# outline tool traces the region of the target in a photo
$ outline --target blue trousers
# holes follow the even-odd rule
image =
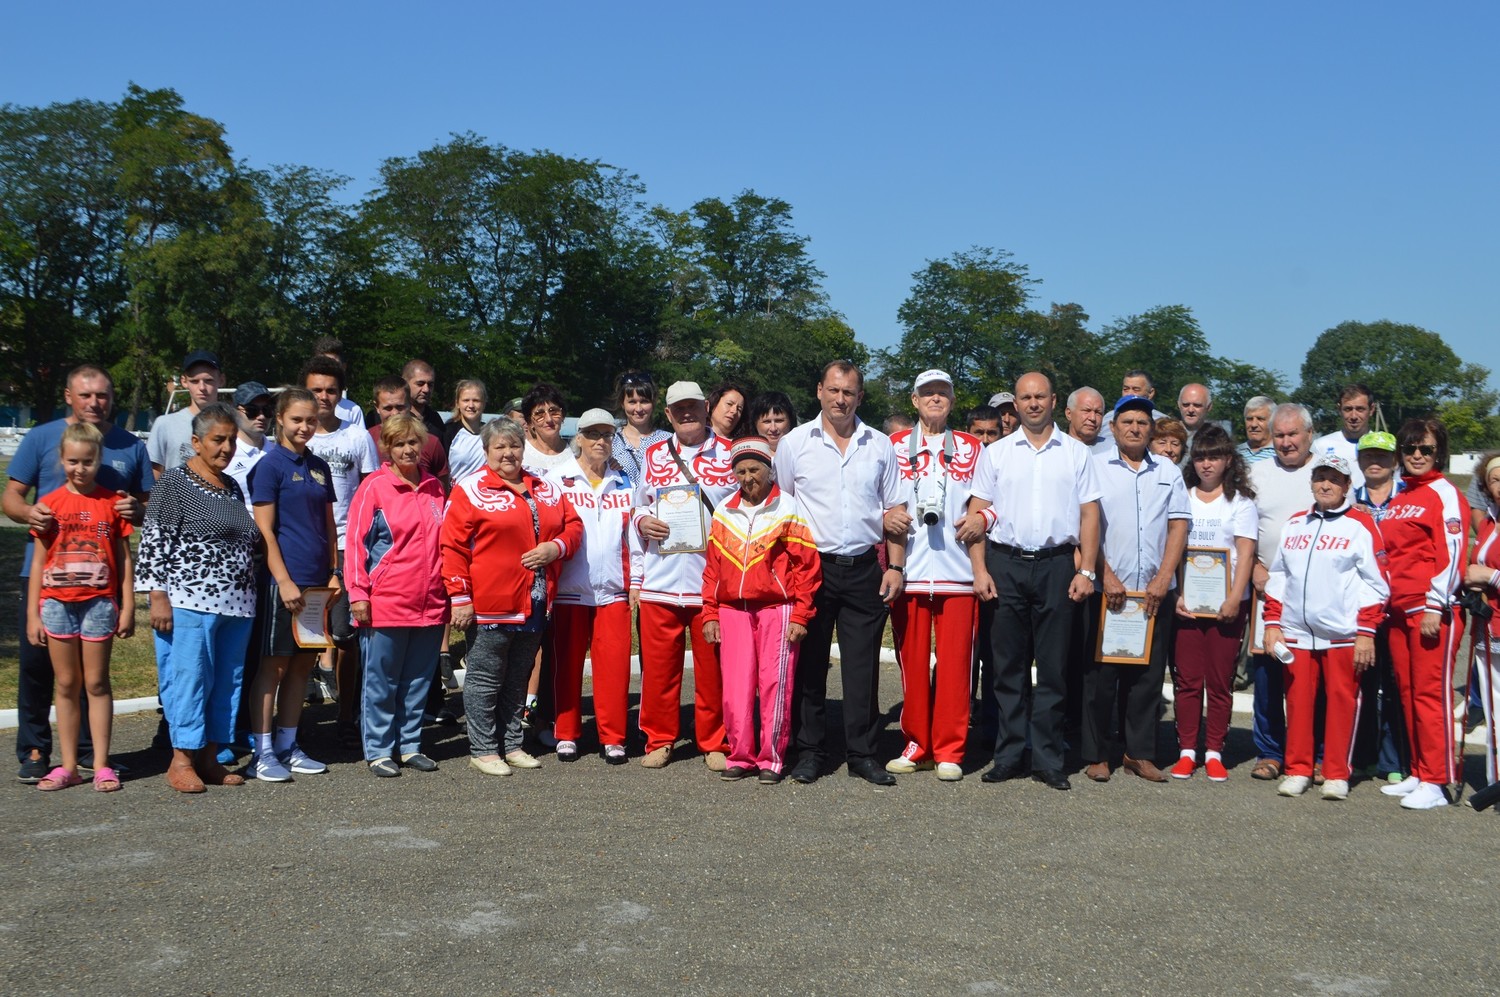
[[[173,608],[173,628],[169,633],[154,632],[160,698],[174,749],[197,750],[209,743],[226,744],[233,742],[235,719],[241,694],[244,657],[253,622],[250,617],[237,617]]]
[[[1279,762],[1284,761],[1286,733],[1283,665],[1270,655],[1257,654],[1251,656],[1249,664],[1253,681],[1252,738],[1259,758],[1273,759]]]
[[[363,660],[362,704],[361,721],[364,758],[369,761],[419,752],[423,716],[444,627],[435,625],[422,627],[359,627],[356,631]]]

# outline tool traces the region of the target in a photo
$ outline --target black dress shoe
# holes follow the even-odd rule
[[[783,778],[783,774],[768,768],[766,769],[760,769],[758,775],[758,783],[762,785],[775,785],[781,782]]]
[[[729,766],[718,775],[722,781],[738,781],[744,779],[756,777],[759,771],[755,768],[740,766]]]
[[[1032,776],[1034,780],[1042,783],[1055,790],[1063,791],[1070,790],[1071,785],[1067,777],[1060,769],[1039,769],[1032,772]]]
[[[401,765],[408,767],[420,772],[430,772],[437,771],[439,767],[437,762],[424,754],[418,752],[402,759]]]
[[[795,782],[802,784],[810,784],[816,781],[821,775],[820,760],[816,755],[803,755],[788,773],[788,778]]]
[[[847,764],[848,774],[852,777],[858,777],[876,786],[895,786],[897,781],[896,777],[870,759],[850,759]]]
[[[985,783],[999,783],[1020,778],[1026,774],[1020,765],[1003,765],[995,764],[981,776],[981,781]]]

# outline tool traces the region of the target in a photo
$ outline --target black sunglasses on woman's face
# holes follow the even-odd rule
[[[1407,456],[1411,456],[1419,454],[1426,457],[1434,456],[1437,448],[1432,445],[1416,444],[1402,445],[1402,453]]]

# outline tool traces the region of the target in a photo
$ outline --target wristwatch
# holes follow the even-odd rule
[[[905,571],[905,566],[889,565],[887,570],[894,570],[903,575],[904,577]]]
[[[1079,568],[1077,574],[1081,575],[1091,582],[1097,582],[1097,574],[1093,571]]]

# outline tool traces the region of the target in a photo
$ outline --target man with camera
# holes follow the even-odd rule
[[[955,527],[965,514],[973,476],[983,446],[969,433],[953,431],[946,425],[954,403],[954,388],[947,372],[929,369],[916,377],[912,397],[919,425],[892,435],[903,486],[908,489],[906,509],[912,521],[906,531],[907,550],[905,591],[892,606],[891,618],[904,689],[901,726],[905,743],[901,754],[886,764],[888,773],[909,773],[936,767],[939,780],[960,780],[969,716],[969,683],[977,604],[971,555],[983,559],[983,546],[959,543]],[[933,662],[934,633],[936,640],[936,666]]]

